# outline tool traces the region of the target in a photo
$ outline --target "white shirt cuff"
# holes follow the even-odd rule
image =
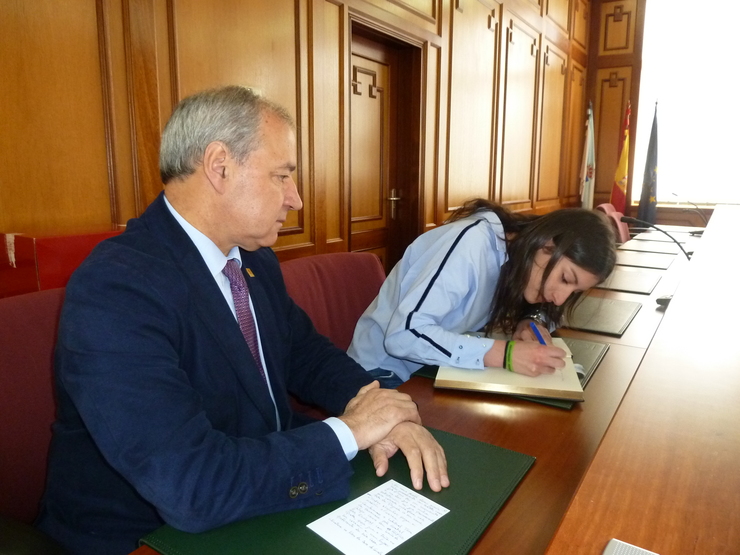
[[[493,346],[494,340],[483,336],[476,336],[461,334],[457,339],[451,353],[449,365],[458,368],[480,369],[484,368],[484,356]]]
[[[353,434],[348,426],[341,420],[335,417],[330,417],[322,421],[330,426],[336,435],[348,460],[352,460],[358,452],[358,446]]]

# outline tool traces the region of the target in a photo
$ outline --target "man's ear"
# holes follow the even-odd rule
[[[223,193],[225,189],[227,176],[229,178],[230,166],[230,157],[228,151],[223,143],[219,141],[214,141],[207,145],[204,155],[203,162],[203,168],[206,176],[214,189],[219,193]]]

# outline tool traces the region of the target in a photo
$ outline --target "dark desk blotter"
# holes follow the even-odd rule
[[[433,493],[425,483],[422,494],[450,510],[446,515],[395,549],[393,555],[432,553],[438,555],[467,553],[472,547],[536,460],[530,456],[439,430],[429,429],[446,451],[451,486],[440,493]],[[346,501],[258,517],[199,534],[190,534],[164,526],[143,538],[141,542],[166,555],[241,555],[245,553],[275,554],[298,553],[304,555],[313,554],[340,553],[333,546],[305,526],[391,478],[411,489],[409,473],[405,459],[399,451],[392,459],[388,473],[382,479],[376,476],[371,460],[367,452],[360,452],[353,462],[355,473],[351,480],[351,494]]]

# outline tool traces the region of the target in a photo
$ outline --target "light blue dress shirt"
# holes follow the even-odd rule
[[[411,374],[426,364],[470,368],[484,368],[483,357],[491,349],[494,340],[465,333],[482,329],[490,317],[492,300],[506,255],[505,233],[499,219],[493,212],[483,211],[424,233],[411,244],[383,284],[377,297],[359,319],[348,354],[367,370],[380,368],[393,371],[402,380],[408,380]]]

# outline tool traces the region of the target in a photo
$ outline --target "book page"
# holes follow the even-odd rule
[[[435,387],[458,389],[464,389],[508,394],[555,398],[579,401],[583,401],[583,388],[572,360],[572,354],[569,348],[562,338],[554,338],[552,344],[566,351],[565,366],[551,374],[543,374],[536,377],[531,377],[516,373],[500,368],[466,369],[440,366],[435,381]]]
[[[390,480],[306,526],[312,530],[346,555],[384,555],[422,530],[449,512],[449,510],[393,480]]]

